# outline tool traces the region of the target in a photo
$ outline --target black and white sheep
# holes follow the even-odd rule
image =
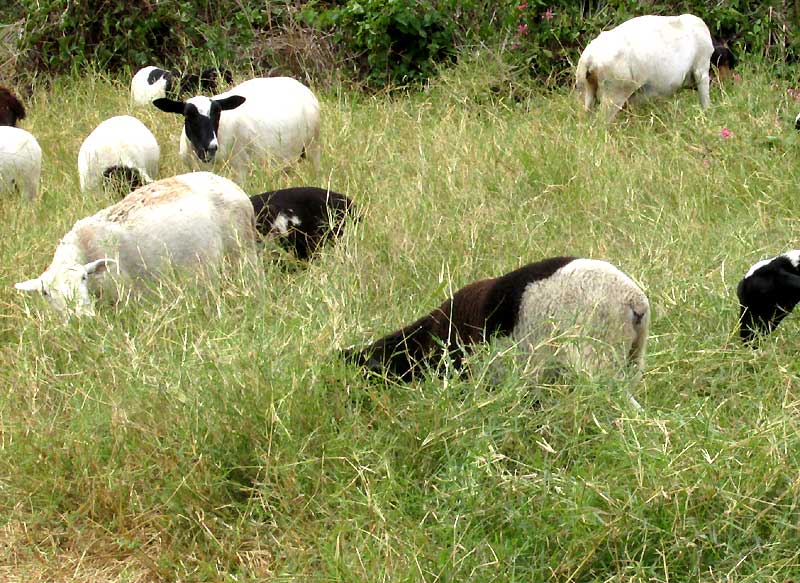
[[[174,82],[174,77],[173,73],[164,69],[153,66],[149,66],[141,69],[133,76],[131,83],[131,102],[136,106],[145,106],[150,104],[156,99],[165,97],[172,91]]]
[[[78,157],[78,166],[81,192],[99,189],[107,179],[129,185],[128,191],[133,190],[156,179],[159,169],[160,148],[155,137],[143,123],[134,117],[125,115],[112,117],[100,123],[82,143]]]
[[[24,119],[27,115],[24,107],[20,101],[10,90],[5,87],[0,86],[0,126],[16,126],[17,121]]]
[[[589,110],[597,100],[605,110],[607,118],[612,119],[632,97],[669,96],[686,86],[695,86],[699,91],[701,107],[709,107],[709,79],[710,60],[714,49],[708,26],[699,18],[689,13],[678,16],[642,16],[631,19],[611,30],[603,32],[588,45],[581,55],[576,70],[576,89],[585,109]]]
[[[740,306],[740,336],[744,342],[751,343],[758,334],[769,334],[793,309],[800,300],[800,250],[791,250],[772,258],[759,261],[751,267],[737,286],[737,295]]]
[[[42,150],[35,137],[25,130],[10,126],[0,126],[0,190],[18,190],[30,200],[34,200],[38,193],[41,170]]]
[[[180,140],[180,156],[192,170],[217,161],[231,165],[238,181],[243,181],[250,169],[274,162],[288,162],[307,156],[318,170],[320,158],[320,108],[317,99],[308,87],[294,79],[286,77],[250,79],[215,97],[196,96],[184,102],[164,98],[155,100],[153,105],[166,112],[180,114],[186,118]]]
[[[262,193],[250,197],[256,218],[256,228],[263,239],[276,239],[288,251],[293,252],[300,260],[307,260],[326,240],[338,238],[342,233],[347,215],[354,211],[353,202],[343,194],[317,187],[297,187]]]
[[[522,348],[543,357],[554,357],[579,370],[592,373],[623,359],[640,372],[643,367],[650,315],[649,301],[642,290],[623,272],[606,261],[568,257],[556,257],[527,265],[501,277],[477,281],[461,289],[432,312],[409,325],[384,337],[365,348],[345,350],[346,359],[370,370],[409,381],[426,366],[437,363],[446,354],[451,357],[455,366],[460,367],[465,348],[495,336],[509,337]],[[588,340],[560,351],[547,341],[558,335],[576,336]]]

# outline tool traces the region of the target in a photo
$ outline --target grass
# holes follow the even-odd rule
[[[129,111],[126,82],[95,75],[59,79],[31,99],[25,127],[38,137],[45,155],[41,200],[32,206],[11,195],[0,198],[4,235],[0,253],[0,579],[16,581],[786,581],[799,576],[800,412],[796,318],[790,316],[756,351],[739,344],[735,283],[754,261],[797,246],[795,108],[783,88],[756,67],[742,69],[743,83],[712,91],[713,106],[703,113],[693,92],[634,109],[610,127],[581,115],[568,91],[545,94],[509,82],[487,89],[503,72],[489,60],[445,72],[428,90],[405,98],[323,92],[324,177],[318,181],[306,164],[286,173],[256,171],[244,186],[249,193],[301,184],[326,184],[352,197],[365,216],[306,269],[287,270],[265,258],[259,273],[235,273],[210,290],[170,283],[137,302],[99,308],[97,318],[64,324],[37,301],[17,294],[10,285],[44,270],[59,239],[75,221],[112,202],[105,194],[81,195],[75,162],[81,141],[102,119]],[[632,276],[648,294],[654,311],[645,375],[636,387],[610,379],[575,378],[560,385],[530,386],[510,364],[500,376],[488,374],[493,361],[505,358],[499,345],[478,351],[468,377],[427,378],[405,385],[365,378],[335,358],[339,348],[372,340],[430,310],[451,292],[476,279],[504,273],[529,262],[561,253],[608,259]],[[162,177],[183,172],[176,153],[180,118],[148,110],[134,112],[156,135],[162,148]],[[625,398],[630,389],[645,409],[637,412]]]

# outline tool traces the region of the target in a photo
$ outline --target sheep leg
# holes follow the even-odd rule
[[[617,114],[636,91],[639,87],[632,82],[626,81],[615,80],[601,83],[598,88],[598,99],[601,103],[604,111],[606,120],[610,123]]]
[[[39,172],[30,172],[25,176],[20,178],[20,190],[25,194],[29,201],[33,201],[36,199],[37,195],[39,179]]]
[[[694,79],[699,93],[701,107],[705,109],[710,106],[710,79],[707,65],[706,67],[696,67],[693,72]]]

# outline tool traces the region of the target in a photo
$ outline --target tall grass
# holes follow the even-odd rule
[[[9,581],[243,581],[288,580],[404,581],[785,581],[798,576],[800,463],[797,320],[791,316],[756,351],[739,344],[734,284],[754,261],[797,246],[796,177],[800,153],[792,125],[794,102],[759,69],[744,69],[742,83],[712,90],[713,107],[703,113],[693,92],[633,109],[610,127],[581,114],[568,92],[544,94],[495,83],[504,73],[488,60],[447,72],[423,94],[391,98],[331,92],[323,95],[325,151],[321,181],[304,164],[285,174],[257,168],[244,186],[251,193],[298,184],[326,184],[354,198],[364,217],[305,269],[289,270],[265,257],[258,273],[234,273],[209,290],[170,282],[136,302],[100,307],[96,318],[64,324],[41,303],[17,294],[10,285],[44,270],[60,237],[79,219],[112,202],[106,194],[80,194],[75,160],[82,139],[104,118],[129,111],[126,81],[102,77],[64,78],[33,96],[25,126],[38,137],[45,155],[41,200],[32,206],[9,194],[0,199],[0,221],[5,224],[0,265],[0,578]],[[477,352],[469,376],[428,377],[407,385],[366,378],[337,359],[338,349],[370,340],[416,318],[467,282],[506,272],[528,262],[561,253],[608,259],[632,276],[648,293],[654,311],[646,372],[636,387],[610,379],[575,379],[567,383],[533,387],[510,364],[501,375],[487,373],[504,355],[499,345]],[[176,155],[181,119],[152,110],[136,111],[162,145],[162,177],[183,172]],[[630,408],[627,391],[632,390],[644,411]]]

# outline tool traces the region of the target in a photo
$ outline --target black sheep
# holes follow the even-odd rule
[[[745,343],[751,343],[757,334],[769,334],[792,310],[800,300],[800,250],[792,250],[770,259],[760,261],[752,266],[737,286],[737,294],[740,305],[740,336]]]
[[[296,187],[261,193],[250,197],[255,212],[257,229],[262,239],[276,238],[285,249],[292,252],[301,260],[307,260],[329,238],[333,239],[342,235],[345,219],[354,212],[354,206],[351,200],[344,195],[326,189],[314,187]]]

